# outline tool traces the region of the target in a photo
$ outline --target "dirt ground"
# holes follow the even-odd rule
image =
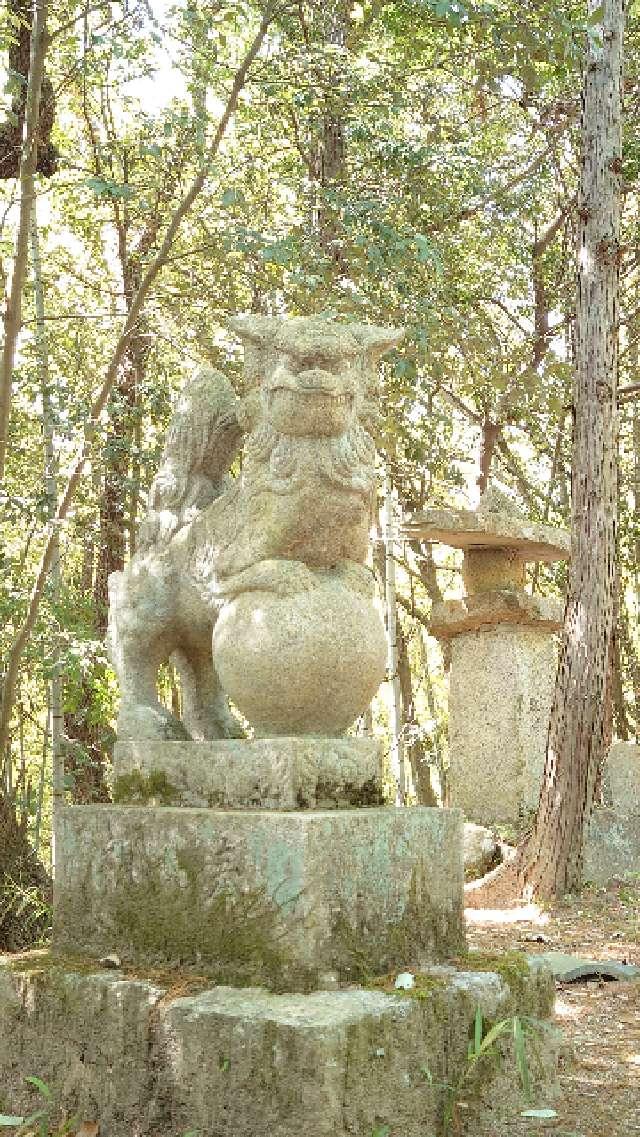
[[[512,1122],[482,1129],[482,1137],[526,1137],[539,1133],[563,1137],[632,1137],[640,1132],[640,981],[593,981],[557,985],[556,1019],[565,1036],[567,1054],[561,1058],[560,1080],[562,1095],[553,1105],[558,1117],[545,1120],[514,1117]],[[611,959],[640,965],[640,883],[611,885],[608,889],[587,888],[578,896],[544,910],[529,909],[511,913],[469,913],[468,934],[469,947],[489,952],[515,949],[529,953],[558,950],[595,959]],[[478,1129],[468,1137],[480,1137]],[[535,942],[535,937],[543,937],[545,942]]]

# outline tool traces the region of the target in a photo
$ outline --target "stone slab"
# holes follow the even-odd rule
[[[322,984],[326,972],[353,980],[413,959],[424,965],[457,954],[464,945],[463,908],[462,821],[459,811],[420,807],[294,812],[213,810],[184,807],[68,806],[59,813],[57,839],[60,855],[54,890],[54,941],[58,949],[101,957],[115,951],[124,961],[177,962],[207,968],[217,981],[258,982],[281,989],[308,989]]]
[[[533,626],[502,625],[458,636],[452,639],[449,696],[449,783],[451,804],[461,808],[468,820],[484,825],[517,824],[537,807],[544,764],[549,719],[557,665],[557,645],[554,637],[545,630]]]
[[[640,872],[640,814],[632,815],[624,815],[613,809],[605,808],[598,808],[593,811],[585,843],[583,871],[583,880],[603,886],[611,881],[637,877]]]
[[[141,740],[116,743],[114,754],[114,799],[119,801],[204,807],[255,808],[282,810],[382,805],[382,762],[379,742],[371,738],[293,738],[193,742]]]
[[[33,1109],[35,1094],[24,1082],[25,1073],[36,1073],[47,1082],[64,1113],[99,1123],[101,1137],[180,1137],[194,1129],[200,1137],[365,1137],[386,1126],[404,1137],[427,1137],[441,1130],[444,1096],[437,1082],[454,1082],[465,1073],[468,1040],[478,1005],[489,1022],[520,1012],[544,1020],[551,1012],[554,986],[548,973],[526,975],[514,988],[497,973],[439,968],[424,976],[422,999],[362,988],[281,996],[261,989],[220,987],[185,993],[185,975],[164,973],[161,981],[96,970],[39,953],[0,963],[0,1081],[5,1109],[17,1114]],[[503,1062],[491,1061],[475,1084],[465,1080],[465,1098],[475,1110],[498,1102],[513,1115],[521,1109],[509,1040],[504,1040]],[[548,1029],[527,1045],[537,1105],[554,1099],[558,1038]]]
[[[444,508],[432,508],[412,516],[402,525],[401,534],[408,540],[417,538],[445,544],[459,549],[478,548],[510,548],[523,560],[551,562],[568,558],[570,551],[570,535],[566,530],[534,523],[511,513],[489,511],[485,513],[462,509]]]
[[[640,815],[640,746],[629,742],[618,742],[611,747],[606,760],[605,777],[614,810],[620,815],[627,816]]]
[[[562,628],[564,604],[555,598],[528,594],[523,591],[507,590],[479,592],[458,600],[448,600],[434,605],[430,622],[430,631],[436,638],[447,640],[471,632],[484,630],[501,624],[531,626],[539,628],[549,633],[557,632]]]
[[[621,981],[634,979],[640,977],[640,967],[611,960],[591,960],[565,953],[553,951],[527,956],[529,965],[532,969],[539,968],[549,969],[559,982],[573,982],[585,979],[598,977]]]
[[[465,877],[467,881],[482,877],[499,863],[502,858],[502,846],[498,836],[494,830],[467,821],[463,828],[463,858]]]

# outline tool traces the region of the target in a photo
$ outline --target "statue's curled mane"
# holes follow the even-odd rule
[[[366,495],[370,494],[375,473],[375,446],[372,438],[360,424],[356,423],[345,433],[336,437],[296,437],[280,434],[269,422],[261,422],[246,440],[244,449],[245,461],[245,483],[247,492],[269,491],[284,494],[295,492],[298,484],[308,481],[310,475],[334,488]]]

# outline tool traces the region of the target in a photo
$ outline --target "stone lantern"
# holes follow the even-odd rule
[[[557,633],[562,626],[563,604],[557,599],[525,592],[525,564],[563,560],[569,557],[570,541],[568,531],[527,521],[503,494],[490,487],[483,496],[477,511],[449,508],[428,510],[410,518],[403,527],[404,538],[439,542],[464,551],[463,574],[466,596],[434,606],[430,632],[450,647],[449,732],[449,781],[451,804],[461,807],[468,819],[486,825],[505,823],[516,824],[537,806],[557,664]]]

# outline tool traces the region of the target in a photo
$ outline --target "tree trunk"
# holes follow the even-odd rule
[[[4,475],[8,438],[16,348],[22,321],[22,294],[27,270],[30,220],[34,201],[40,101],[47,41],[46,23],[47,13],[47,0],[37,0],[31,39],[31,47],[25,113],[24,139],[20,157],[20,204],[11,282],[4,318],[4,340],[0,368],[0,484],[4,479]]]
[[[106,632],[108,612],[108,580],[110,573],[123,570],[127,549],[127,535],[131,528],[129,483],[131,447],[134,439],[138,392],[143,379],[149,348],[145,320],[139,319],[135,334],[130,341],[112,394],[106,443],[103,449],[103,485],[100,501],[99,542],[94,591],[97,633],[102,639]],[[128,310],[139,286],[142,272],[133,258],[129,259],[123,249],[124,262],[122,266],[124,291]]]
[[[384,512],[385,586],[385,599],[387,642],[387,676],[390,687],[389,723],[390,743],[390,768],[397,787],[396,796],[396,804],[404,806],[406,794],[406,783],[404,753],[402,699],[398,667],[397,611],[394,538],[393,497],[391,481],[388,475],[385,481]]]
[[[45,316],[44,293],[42,277],[37,212],[35,202],[31,219],[31,247],[36,317],[35,339],[37,351],[43,407],[42,420],[44,459],[44,487],[47,504],[47,515],[50,523],[56,514],[58,501],[58,467],[57,444],[55,433],[55,416],[52,404]],[[64,757],[61,746],[61,739],[63,727],[63,682],[58,658],[59,646],[57,642],[53,645],[54,664],[48,691],[48,722],[50,726],[52,763],[52,868],[55,873],[55,836],[57,811],[64,802]],[[58,531],[53,531],[53,552],[49,576],[50,595],[55,606],[60,603],[61,579],[60,551]]]
[[[316,143],[311,149],[310,176],[315,183],[316,191],[312,222],[317,231],[321,248],[338,275],[347,275],[348,269],[341,242],[341,228],[338,209],[331,196],[343,186],[346,178],[346,133],[344,122],[346,109],[340,82],[330,73],[318,75],[317,81],[324,90],[324,105]],[[346,45],[351,20],[348,5],[341,3],[325,7],[319,6],[317,16],[321,20],[324,38],[327,45],[342,47]]]
[[[437,801],[432,787],[430,765],[427,760],[425,745],[419,735],[419,723],[417,718],[407,639],[404,633],[401,623],[397,620],[398,666],[398,674],[402,700],[402,715],[405,738],[405,750],[411,769],[411,773],[418,805],[436,807]]]
[[[489,483],[491,468],[494,453],[504,425],[498,422],[493,422],[487,413],[484,418],[482,426],[482,432],[480,444],[479,473],[477,482],[481,495],[485,492]]]
[[[597,36],[589,38],[583,91],[582,148],[579,205],[576,352],[573,392],[573,424],[571,556],[567,603],[540,800],[534,826],[507,870],[466,893],[470,902],[484,906],[514,895],[560,896],[580,886],[584,839],[610,722],[608,682],[615,623],[617,505],[617,440],[618,308],[620,245],[622,78],[624,0],[604,0],[602,23],[592,27]],[[589,15],[600,9],[599,0],[589,0]]]

